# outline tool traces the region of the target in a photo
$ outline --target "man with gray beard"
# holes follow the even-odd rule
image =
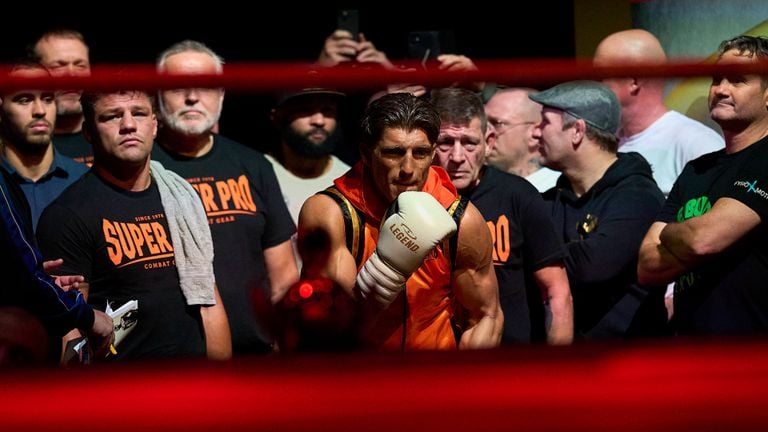
[[[295,231],[271,165],[262,154],[215,133],[214,129],[220,117],[225,90],[218,88],[186,88],[161,91],[158,98],[161,125],[152,157],[185,178],[199,194],[207,214],[214,244],[214,272],[228,316],[233,340],[233,353],[237,355],[271,351],[274,338],[268,331],[272,311],[271,304],[280,300],[291,285],[299,279],[290,240]],[[158,72],[171,75],[208,74],[222,74],[224,60],[201,42],[187,40],[175,44],[160,54],[157,63]]]

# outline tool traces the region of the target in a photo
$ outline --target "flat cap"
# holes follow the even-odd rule
[[[563,83],[541,92],[529,95],[530,99],[547,107],[556,108],[584,121],[590,125],[605,132],[615,134],[619,128],[620,116],[620,108],[618,100],[614,93],[604,84],[594,81],[574,81]]]

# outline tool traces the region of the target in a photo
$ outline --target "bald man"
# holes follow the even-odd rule
[[[717,133],[703,124],[674,111],[668,110],[663,102],[664,80],[640,77],[609,78],[603,81],[617,95],[621,108],[621,118],[619,132],[619,152],[636,151],[646,158],[653,170],[653,177],[666,197],[686,163],[704,154],[724,148],[724,141]],[[594,58],[594,64],[600,66],[643,64],[664,64],[668,60],[659,40],[652,34],[642,29],[632,29],[611,34],[598,45]]]
[[[665,197],[669,195],[673,185],[687,163],[703,155],[724,148],[724,142],[721,136],[705,125],[674,111],[668,110],[663,103],[663,80],[640,77],[609,78],[603,81],[617,95],[621,108],[621,119],[619,132],[619,152],[639,152],[651,165],[654,178]],[[597,47],[593,64],[601,66],[643,64],[664,64],[668,59],[658,39],[652,33],[639,29],[633,29],[614,33],[606,37]],[[673,314],[673,291],[671,283],[664,297],[670,319]]]
[[[533,134],[533,130],[541,121],[541,105],[529,99],[527,95],[535,93],[535,89],[523,88],[505,88],[496,92],[486,103],[485,108],[489,126],[487,135],[488,151],[486,164],[505,172],[523,177],[535,186],[539,192],[544,192],[554,186],[560,173],[539,165],[539,141]]]

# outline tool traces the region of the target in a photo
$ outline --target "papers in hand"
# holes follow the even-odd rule
[[[115,310],[112,310],[111,306],[108,301],[105,313],[113,319],[115,336],[114,345],[117,346],[133,329],[136,325],[137,321],[138,305],[138,300],[130,300]]]

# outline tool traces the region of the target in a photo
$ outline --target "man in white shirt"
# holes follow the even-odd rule
[[[336,91],[319,88],[306,88],[299,91],[281,96],[272,113],[272,120],[280,134],[280,142],[266,158],[272,163],[285,201],[293,220],[297,224],[300,210],[306,199],[333,184],[333,180],[342,176],[350,167],[331,153],[342,138],[337,119],[338,100],[345,95]]]
[[[533,136],[533,130],[541,121],[541,105],[529,99],[527,95],[535,93],[535,90],[526,88],[504,88],[497,91],[484,106],[490,127],[487,136],[488,147],[487,164],[505,172],[523,177],[536,187],[540,193],[554,187],[560,172],[539,165],[539,140]]]
[[[603,81],[618,97],[621,107],[621,122],[619,132],[619,152],[638,152],[646,158],[653,170],[653,177],[666,197],[686,163],[704,154],[722,149],[725,145],[721,136],[705,125],[676,112],[667,109],[663,102],[663,80],[639,77],[609,78]],[[598,45],[594,58],[594,63],[601,66],[643,64],[664,64],[668,60],[659,40],[652,34],[642,29],[632,29],[611,34]]]

